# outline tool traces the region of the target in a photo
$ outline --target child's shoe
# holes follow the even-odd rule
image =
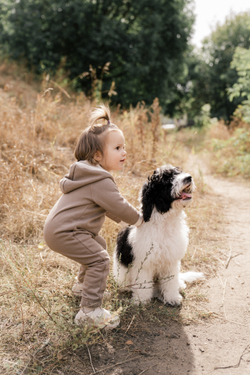
[[[77,314],[75,318],[75,324],[78,325],[87,324],[91,326],[97,327],[101,329],[102,328],[111,329],[115,328],[120,324],[120,320],[118,316],[114,314],[113,315],[108,311],[103,308],[99,307],[86,313],[81,308],[80,310]]]

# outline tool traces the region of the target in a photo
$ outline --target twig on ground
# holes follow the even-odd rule
[[[131,326],[135,317],[135,315],[133,315],[132,319],[126,331],[125,330],[125,335],[127,333]]]
[[[226,262],[225,267],[227,270],[230,261],[231,259],[231,255],[232,249],[230,245],[230,249],[228,257]]]
[[[238,363],[236,365],[222,366],[215,367],[214,370],[221,369],[237,368],[238,368],[242,359],[244,355],[250,352],[250,347],[246,352],[246,350],[249,346],[248,344],[247,346],[244,350],[242,354],[239,359]]]
[[[142,375],[143,374],[150,369],[156,366],[156,364],[144,370],[137,375]]]
[[[109,366],[100,370],[96,371],[95,374],[102,372],[104,372],[109,369],[110,369],[119,365],[122,365],[123,364],[139,358],[140,358],[138,355],[137,357],[131,358],[127,360],[120,362],[117,363],[111,366]]]
[[[85,344],[87,348],[88,353],[90,362],[93,372],[94,373],[96,373],[96,371],[93,365],[91,354],[89,348],[87,344]]]
[[[236,324],[239,325],[246,327],[249,327],[247,325],[243,324],[241,324],[241,323],[226,319],[226,318],[215,312],[212,313],[216,315],[219,317],[219,318],[224,320],[230,323]]]
[[[230,251],[230,255],[227,260],[225,267],[227,269],[231,260],[232,259],[240,255],[242,255],[242,253],[239,253],[233,256],[231,256],[231,252]]]

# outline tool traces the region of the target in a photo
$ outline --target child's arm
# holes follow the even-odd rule
[[[126,227],[128,223],[127,223],[123,221],[119,218],[118,217],[113,215],[109,212],[106,212],[106,216],[110,218],[112,220],[123,225],[122,226]],[[142,224],[143,220],[143,215],[139,213],[139,217],[138,221],[134,224],[133,225],[138,227]]]
[[[92,184],[92,197],[95,203],[107,211],[107,216],[113,220],[117,222],[123,221],[129,224],[139,226],[142,222],[142,217],[140,213],[121,195],[117,187],[111,178],[107,178],[99,182]]]

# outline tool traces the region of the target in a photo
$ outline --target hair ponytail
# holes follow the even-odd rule
[[[75,149],[75,157],[78,161],[83,160],[87,160],[94,165],[98,163],[93,159],[97,151],[100,151],[103,156],[103,151],[105,139],[104,134],[109,130],[120,130],[116,125],[111,123],[110,118],[110,112],[109,108],[104,105],[101,105],[92,112],[90,116],[90,126],[84,130],[80,136]],[[97,124],[95,123],[100,120],[105,120],[108,122],[105,124]]]
[[[97,121],[102,120],[107,120],[108,124],[110,124],[110,109],[104,105],[101,105],[93,111],[90,116],[90,126],[92,127]]]

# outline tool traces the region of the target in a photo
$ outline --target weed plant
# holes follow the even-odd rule
[[[48,249],[43,239],[43,224],[50,210],[60,196],[59,181],[67,172],[69,167],[74,161],[73,152],[77,139],[81,132],[88,124],[88,115],[93,104],[82,95],[66,94],[46,79],[41,84],[40,91],[36,91],[38,84],[33,84],[29,76],[24,82],[17,79],[10,67],[3,65],[0,69],[2,73],[0,84],[0,177],[1,181],[0,202],[0,281],[1,285],[0,302],[1,330],[0,374],[50,374],[57,373],[64,365],[67,357],[76,355],[78,349],[98,341],[103,342],[112,340],[112,336],[104,337],[102,332],[92,329],[88,330],[75,326],[73,322],[75,315],[79,309],[79,300],[71,294],[71,290],[78,268],[77,264]],[[221,242],[214,242],[222,218],[218,214],[220,208],[214,201],[212,193],[205,187],[201,173],[197,173],[188,166],[191,148],[184,145],[181,133],[162,135],[159,118],[160,108],[157,98],[149,110],[143,103],[126,111],[119,108],[112,109],[112,121],[120,127],[125,135],[128,157],[124,171],[115,174],[115,179],[122,194],[135,206],[139,207],[138,194],[143,182],[157,166],[170,163],[185,168],[194,175],[197,187],[193,204],[187,211],[189,224],[191,229],[189,250],[181,265],[184,270],[193,269],[206,273],[207,269],[216,270],[216,252]],[[109,298],[104,299],[104,307],[113,311],[118,310],[121,317],[121,327],[117,330],[126,330],[133,316],[133,325],[139,331],[142,323],[155,321],[165,324],[170,318],[185,323],[205,318],[203,303],[205,299],[197,289],[197,284],[185,291],[185,298],[181,308],[166,307],[156,301],[146,306],[136,306],[131,303],[129,294],[120,292],[111,274],[108,279]],[[111,257],[120,226],[107,218],[100,234],[105,238]]]

